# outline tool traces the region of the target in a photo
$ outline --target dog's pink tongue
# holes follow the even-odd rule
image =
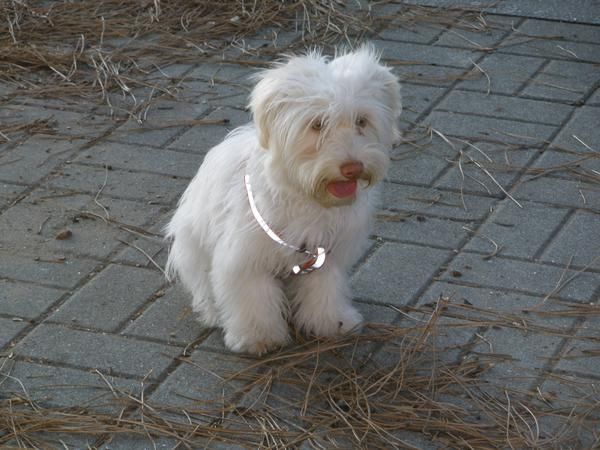
[[[354,195],[357,189],[357,180],[349,180],[347,181],[337,181],[329,183],[327,186],[328,191],[334,196],[340,198],[345,198]]]

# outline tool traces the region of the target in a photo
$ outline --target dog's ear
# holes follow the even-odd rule
[[[278,90],[275,82],[269,75],[268,69],[257,76],[258,82],[251,94],[250,102],[249,106],[251,110],[258,137],[259,143],[263,149],[268,149],[269,147],[271,117],[273,113],[273,109]]]

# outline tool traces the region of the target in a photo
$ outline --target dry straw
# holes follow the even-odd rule
[[[419,439],[432,440],[447,448],[495,449],[500,448],[566,448],[585,436],[592,436],[600,421],[600,400],[597,392],[586,392],[568,402],[545,390],[522,391],[499,384],[487,373],[498,364],[512,363],[509,355],[468,351],[468,347],[446,347],[442,342],[461,330],[480,331],[490,327],[512,329],[516,332],[565,336],[569,331],[544,322],[545,316],[587,317],[600,315],[597,305],[557,303],[552,311],[532,307],[527,314],[497,312],[441,298],[427,306],[403,310],[406,325],[369,325],[362,334],[331,341],[306,341],[286,350],[261,359],[224,355],[214,357],[243,364],[245,368],[236,372],[217,373],[221,380],[212,391],[224,394],[202,399],[186,398],[173,399],[178,404],[165,404],[148,399],[148,393],[135,395],[112,385],[107,376],[96,371],[106,385],[104,396],[84,407],[52,408],[32,400],[24,384],[0,402],[0,446],[14,445],[43,448],[60,447],[60,440],[79,435],[98,445],[127,436],[145,440],[149,448],[158,441],[182,448],[200,448],[220,443],[248,448],[295,448],[303,442],[311,448],[362,448],[367,449],[420,448]],[[186,357],[181,362],[197,369],[198,380],[206,374],[205,369]],[[565,386],[574,383],[574,378],[554,375],[551,380]],[[540,373],[518,373],[520,377],[533,381]],[[599,337],[580,336],[583,341],[598,342]],[[11,376],[8,367],[3,367],[4,377]]]

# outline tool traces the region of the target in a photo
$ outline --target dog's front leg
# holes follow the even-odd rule
[[[224,339],[227,347],[234,351],[261,354],[278,347],[285,345],[289,340],[289,332],[286,317],[285,298],[280,281],[274,278],[271,274],[259,272],[255,269],[251,268],[252,264],[240,264],[240,260],[228,254],[227,261],[220,260],[213,267],[211,274],[211,279],[215,296],[215,303],[220,315],[224,333]]]
[[[362,321],[362,315],[351,305],[348,278],[347,274],[332,261],[328,261],[323,268],[306,275],[299,275],[291,281],[290,287],[293,310],[293,320],[296,327],[308,335],[321,336],[331,336],[336,334],[345,333],[357,328]]]

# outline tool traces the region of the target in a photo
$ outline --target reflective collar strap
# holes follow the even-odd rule
[[[303,250],[286,242],[282,239],[270,228],[257,209],[253,194],[249,176],[247,173],[244,177],[245,186],[251,211],[255,219],[260,226],[271,239],[281,245],[289,248],[299,253],[304,253],[310,256],[310,259],[304,263],[299,265],[295,265],[292,269],[292,273],[297,275],[309,273],[324,266],[326,255],[325,249],[321,247],[317,247],[316,254],[307,250]]]

